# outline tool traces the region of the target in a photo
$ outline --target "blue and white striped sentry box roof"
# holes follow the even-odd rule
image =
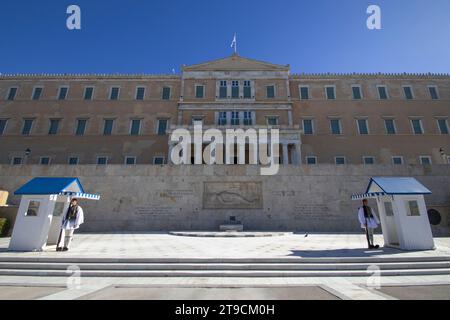
[[[372,177],[365,193],[352,195],[352,200],[358,200],[366,198],[376,198],[382,196],[405,195],[418,195],[431,194],[431,191],[424,186],[414,178],[410,177]]]
[[[80,182],[78,178],[70,177],[39,177],[31,180],[27,183],[14,192],[15,195],[62,195],[74,197],[82,199],[99,200],[101,195],[91,194],[85,193],[84,189]]]
[[[100,200],[100,195],[94,194],[81,193],[73,192],[63,192],[58,195],[69,196],[73,198],[83,199],[96,200]]]

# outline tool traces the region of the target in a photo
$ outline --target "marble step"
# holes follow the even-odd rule
[[[365,270],[292,270],[290,271],[274,270],[176,270],[86,270],[81,272],[81,277],[351,277],[355,276],[365,277],[372,276],[373,273],[369,273]],[[22,269],[0,269],[0,276],[38,276],[67,277],[72,275],[72,272],[67,272],[64,270],[57,270],[35,269],[28,270]],[[406,276],[439,275],[450,275],[450,268],[440,268],[438,269],[405,269],[381,270],[379,276]]]
[[[41,252],[35,255],[25,256],[20,256],[15,253],[0,254],[0,262],[35,263],[68,263],[72,264],[81,263],[122,263],[126,264],[139,263],[158,263],[173,264],[186,263],[191,264],[214,263],[236,263],[251,264],[255,263],[290,264],[296,264],[300,263],[304,264],[319,263],[368,263],[372,264],[381,263],[405,263],[428,262],[446,262],[450,261],[450,256],[435,256],[389,257],[338,257],[304,258],[300,257],[278,258],[207,258],[109,258],[97,257],[69,256],[64,253],[56,253],[50,253],[54,256],[40,256]]]
[[[0,270],[4,269],[43,270],[66,270],[71,266],[78,266],[82,271],[93,270],[117,270],[124,271],[128,270],[132,271],[161,270],[159,271],[190,270],[194,271],[203,270],[258,270],[267,271],[274,270],[279,271],[302,270],[366,270],[370,267],[376,266],[382,270],[422,269],[431,269],[450,268],[450,261],[435,261],[431,262],[394,262],[372,263],[303,263],[299,262],[295,263],[199,263],[93,263],[41,262],[0,262]]]

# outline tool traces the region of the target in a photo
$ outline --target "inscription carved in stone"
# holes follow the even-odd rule
[[[159,206],[145,206],[147,207],[141,206],[143,207],[136,207],[135,210],[135,214],[143,216],[162,216],[173,215],[173,208],[169,207]]]
[[[159,193],[159,195],[160,197],[166,200],[170,200],[173,202],[177,201],[178,200],[183,199],[187,197],[192,197],[194,196],[194,192],[191,190],[164,190]]]
[[[262,184],[259,182],[204,182],[203,203],[203,207],[206,209],[259,209],[263,207],[262,188]]]
[[[295,210],[299,213],[296,215],[300,216],[307,217],[306,216],[311,218],[314,217],[331,217],[332,213],[330,209],[327,205],[309,204],[302,204],[300,205],[295,205]]]

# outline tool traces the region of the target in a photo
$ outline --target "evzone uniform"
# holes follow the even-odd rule
[[[368,244],[368,248],[371,249],[375,248],[379,248],[379,246],[378,245],[374,245],[374,229],[376,229],[380,223],[378,218],[374,211],[371,207],[363,205],[363,206],[358,209],[358,218],[362,229],[365,229],[366,233],[366,236]]]
[[[80,206],[76,205],[70,205],[64,217],[62,222],[61,231],[59,239],[57,246],[57,251],[66,251],[69,249],[71,242],[73,238],[74,231],[80,227],[80,225],[84,223],[84,215],[83,210]]]

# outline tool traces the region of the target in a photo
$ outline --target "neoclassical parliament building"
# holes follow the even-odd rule
[[[86,75],[80,74],[0,75],[0,189],[10,192],[8,203],[18,205],[20,198],[13,191],[35,176],[77,176],[90,192],[101,194],[101,201],[83,202],[87,220],[82,231],[102,232],[119,231],[215,230],[226,221],[241,221],[246,230],[288,230],[334,232],[361,230],[355,215],[358,204],[350,199],[351,194],[364,191],[371,176],[413,176],[433,192],[426,199],[435,235],[450,235],[450,204],[449,200],[450,154],[449,116],[450,112],[450,74],[291,74],[289,65],[280,65],[248,59],[234,54],[223,59],[182,67],[181,74],[161,75]],[[195,132],[194,124],[202,123],[202,130],[217,129],[226,133],[227,129],[279,129],[279,155],[274,159],[281,163],[275,175],[261,174],[263,166],[243,165],[242,158],[229,158],[230,165],[175,165],[169,155],[174,146],[171,133],[175,131]],[[245,164],[252,155],[247,144]],[[191,163],[198,159],[191,154]]]
[[[280,130],[280,163],[295,165],[316,165],[320,164],[343,165],[390,165],[394,166],[450,164],[449,116],[450,112],[450,75],[435,74],[291,74],[289,65],[280,65],[249,59],[234,54],[223,59],[183,67],[179,75],[88,75],[78,74],[0,75],[0,163],[20,166],[24,164],[43,165],[160,165],[169,163],[170,132],[178,128],[192,130],[194,121],[201,122],[205,131],[209,128],[276,128]]]

